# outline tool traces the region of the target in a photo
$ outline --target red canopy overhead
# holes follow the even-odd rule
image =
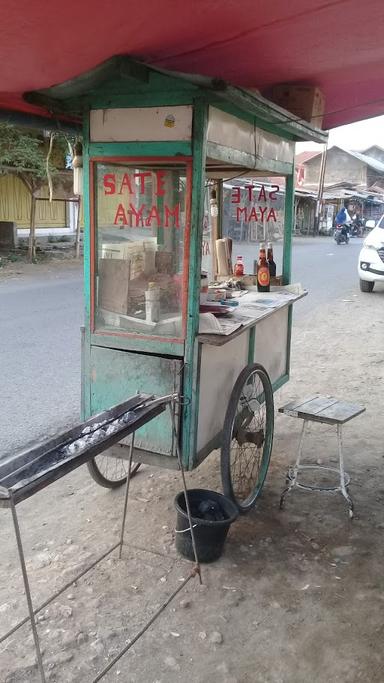
[[[325,127],[329,128],[384,113],[384,0],[310,0],[224,0],[144,0],[140,2],[107,2],[103,0],[27,1],[2,0],[0,11],[1,38],[0,43],[0,108],[40,114],[40,109],[22,101],[22,92],[46,88],[86,72],[113,55],[126,54],[158,67],[221,78],[239,86],[260,88],[261,92],[274,84],[292,82],[319,86],[326,95]]]

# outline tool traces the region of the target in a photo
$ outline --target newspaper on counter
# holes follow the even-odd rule
[[[292,285],[285,288],[279,288],[279,290],[272,290],[269,292],[259,292],[254,288],[250,288],[250,290],[242,303],[242,308],[245,307],[251,310],[254,308],[255,310],[259,309],[269,309],[278,308],[283,305],[288,301],[297,299],[297,296],[303,292],[301,285]],[[298,288],[302,290],[299,293]]]
[[[235,319],[243,324],[248,324],[252,320],[256,320],[259,318],[264,316],[267,308],[259,305],[250,303],[251,304],[245,304],[238,308],[234,314]]]
[[[199,334],[215,334],[227,336],[231,334],[242,326],[242,322],[239,322],[230,318],[221,318],[219,319],[211,313],[201,313],[199,316]]]
[[[250,287],[242,297],[238,306],[234,307],[233,311],[230,316],[218,318],[209,312],[200,314],[199,319],[199,334],[206,334],[229,335],[244,325],[249,325],[252,320],[256,320],[265,316],[268,310],[275,309],[286,305],[288,301],[293,301],[297,300],[298,296],[305,294],[305,291],[300,284],[295,284],[267,292],[258,292],[257,288]]]

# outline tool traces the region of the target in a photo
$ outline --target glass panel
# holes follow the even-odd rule
[[[97,252],[95,329],[127,331],[131,333],[172,338],[183,338],[183,316],[186,288],[183,283],[184,273],[184,242],[186,231],[188,193],[186,166],[143,164],[111,163],[95,163],[95,176],[96,238]]]
[[[251,274],[255,272],[255,262],[258,258],[260,242],[272,242],[278,274],[281,274],[284,230],[285,190],[285,182],[283,178],[276,178],[276,182],[272,183],[269,179],[239,178],[224,182],[223,193],[223,223],[222,227],[223,237],[229,237],[233,240],[232,251],[232,264],[236,263],[237,256],[242,255],[246,274]]]

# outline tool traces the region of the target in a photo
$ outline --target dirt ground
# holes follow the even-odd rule
[[[211,565],[203,566],[203,585],[193,578],[150,629],[111,670],[104,680],[128,683],[337,683],[381,683],[384,679],[383,626],[384,598],[384,533],[383,420],[384,328],[383,311],[384,291],[366,295],[353,291],[347,301],[339,299],[296,324],[293,337],[292,380],[276,397],[276,404],[319,392],[363,403],[368,411],[345,426],[345,461],[352,480],[350,490],[356,505],[356,519],[350,521],[341,495],[295,492],[288,496],[284,512],[277,507],[288,463],[295,457],[301,421],[277,415],[273,456],[263,494],[254,512],[240,518],[231,528],[223,558]],[[190,564],[178,558],[174,546],[175,515],[172,498],[182,488],[179,473],[144,467],[132,482],[124,558],[118,560],[115,552],[39,614],[38,625],[49,681],[89,683],[189,573]],[[42,601],[117,539],[123,500],[123,490],[110,492],[95,485],[84,467],[18,507],[35,605]],[[9,512],[1,510],[0,618],[2,634],[27,612]],[[25,626],[0,646],[0,678],[8,683],[39,682],[29,626]],[[313,461],[337,463],[335,435],[328,428],[313,428],[306,455]],[[213,455],[188,478],[188,485],[220,489],[218,453]]]
[[[37,264],[28,262],[26,253],[17,254],[17,260],[13,261],[9,260],[7,255],[0,255],[0,280],[10,279],[14,279],[20,276],[28,277],[36,274],[37,269],[43,275],[47,276],[51,275],[55,276],[63,272],[67,273],[72,270],[78,269],[82,259],[77,259],[73,257],[73,250],[58,250],[40,254]]]

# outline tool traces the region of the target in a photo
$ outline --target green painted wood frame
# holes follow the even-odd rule
[[[197,101],[194,108],[193,127],[193,156],[192,179],[191,230],[190,253],[189,294],[187,318],[187,331],[185,349],[185,358],[183,390],[184,404],[182,415],[182,447],[183,465],[188,469],[192,469],[195,465],[199,400],[199,369],[200,371],[197,337],[199,322],[199,301],[201,282],[201,251],[203,224],[204,200],[204,193],[208,115],[208,105]]]
[[[292,169],[290,174],[286,177],[285,200],[284,232],[283,269],[282,268],[283,284],[288,285],[291,280],[292,246],[293,225],[294,217],[294,167],[291,167]]]
[[[292,248],[294,221],[294,207],[295,169],[293,164],[291,174],[287,176],[286,181],[285,210],[284,236],[283,257],[283,284],[288,285],[291,281],[292,259]],[[290,304],[288,312],[288,327],[286,353],[287,362],[286,373],[287,381],[289,380],[291,352],[292,324],[292,320],[293,306]]]
[[[82,419],[88,418],[91,414],[91,395],[90,372],[91,328],[90,326],[91,312],[90,306],[91,304],[91,271],[90,248],[90,204],[89,181],[89,113],[84,115],[83,120],[83,200],[84,222],[83,247],[84,255],[83,267],[84,271],[84,331],[82,337],[82,354],[81,403]]]
[[[90,157],[162,157],[192,157],[192,142],[186,141],[174,142],[176,141],[160,142],[153,141],[153,142],[142,141],[140,142],[105,142],[107,143],[93,142],[89,143],[89,153]]]

